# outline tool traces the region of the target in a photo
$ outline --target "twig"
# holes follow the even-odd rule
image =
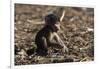
[[[61,23],[65,15],[65,10],[64,10],[61,17],[60,16],[60,21]]]
[[[79,61],[82,62],[88,58],[89,57],[86,57],[81,60]]]

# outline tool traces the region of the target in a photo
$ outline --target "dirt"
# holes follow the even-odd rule
[[[36,64],[45,64],[52,63],[75,62],[93,61],[94,59],[94,10],[93,8],[83,7],[74,7],[56,6],[38,5],[20,4],[15,4],[15,12],[14,35],[14,44],[16,52],[15,53],[15,65],[19,65]],[[68,48],[69,50],[69,52],[64,54],[59,54],[59,52],[57,53],[53,53],[50,55],[44,57],[40,56],[38,56],[34,54],[33,55],[29,56],[26,54],[26,51],[32,48],[34,48],[34,53],[35,53],[36,46],[34,42],[35,37],[37,32],[43,27],[44,23],[44,19],[45,15],[53,12],[53,13],[58,15],[60,18],[62,14],[62,12],[64,9],[66,12],[64,17],[61,23],[62,28],[61,29],[58,34],[60,34],[59,35]]]

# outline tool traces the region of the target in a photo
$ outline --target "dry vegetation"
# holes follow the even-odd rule
[[[15,65],[19,65],[34,64],[50,63],[54,63],[71,62],[78,62],[89,61],[93,61],[94,59],[94,9],[92,8],[87,8],[83,7],[79,8],[73,7],[65,7],[51,6],[35,5],[19,4],[15,4],[15,17],[14,30],[15,34],[14,38],[15,42],[15,46],[14,44],[16,50],[15,55]],[[57,14],[60,18],[63,10],[67,11],[66,12],[61,24],[62,26],[62,28],[59,34],[61,38],[69,49],[69,52],[66,54],[54,53],[45,57],[37,56],[38,55],[29,56],[25,53],[25,49],[26,50],[33,48],[35,49],[33,50],[35,53],[36,46],[34,42],[35,36],[38,31],[43,27],[44,20],[44,16],[47,14],[52,12],[56,14]]]

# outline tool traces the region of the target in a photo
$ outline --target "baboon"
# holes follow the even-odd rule
[[[37,50],[36,51],[38,55],[45,56],[48,54],[48,47],[53,46],[57,48],[63,49],[62,50],[64,53],[65,51],[68,52],[68,48],[65,46],[63,42],[60,38],[57,33],[60,28],[60,22],[58,17],[54,14],[47,14],[49,15],[45,16],[45,25],[37,34],[35,40],[35,42],[37,46]],[[52,41],[54,40],[57,42]]]

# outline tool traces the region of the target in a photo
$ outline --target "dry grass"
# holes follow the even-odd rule
[[[15,48],[17,51],[15,57],[15,65],[19,65],[34,64],[54,63],[71,62],[78,62],[89,61],[93,61],[94,59],[94,9],[92,8],[87,8],[83,7],[83,8],[70,7],[66,7],[50,6],[33,5],[21,4],[15,4],[15,21],[14,25],[15,25],[14,29],[15,33],[14,40],[15,38]],[[55,54],[55,53],[52,54],[45,57],[37,56],[38,55],[28,56],[27,56],[26,52],[25,54],[25,50],[31,49],[32,48],[36,49],[36,45],[34,43],[35,36],[36,34],[43,26],[44,21],[43,20],[45,15],[49,13],[53,12],[59,16],[60,18],[63,10],[67,11],[66,12],[61,24],[62,26],[62,28],[59,34],[61,37],[61,38],[69,49],[69,52],[66,54],[59,54],[59,52]]]

